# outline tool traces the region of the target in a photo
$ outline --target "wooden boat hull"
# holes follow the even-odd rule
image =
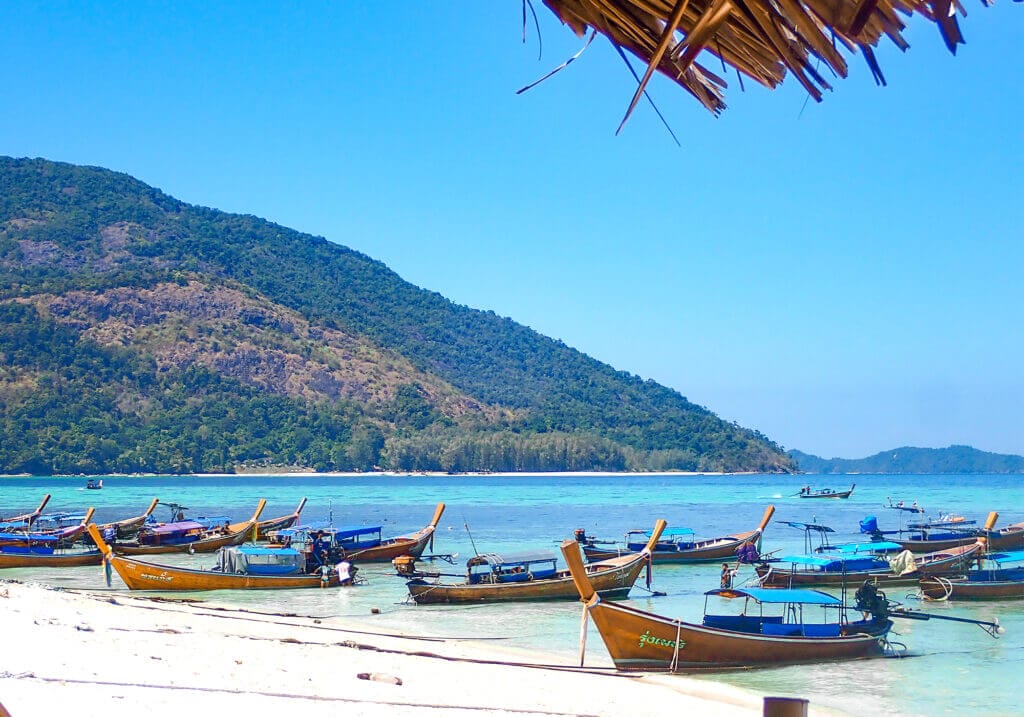
[[[42,512],[51,498],[51,494],[46,494],[41,501],[40,505],[35,510],[30,513],[0,518],[0,522],[9,523],[25,522],[32,523]]]
[[[301,500],[297,508],[292,514],[276,518],[257,522],[257,540],[267,540],[271,532],[284,529],[289,528],[296,524],[300,518],[302,510],[307,500],[304,496]]]
[[[858,571],[843,573],[804,571],[795,571],[787,569],[774,569],[768,570],[767,566],[761,565],[756,569],[763,587],[836,587],[860,584],[867,580],[876,581],[880,586],[891,585],[915,585],[921,577],[918,571],[902,576],[890,572],[876,571]]]
[[[948,599],[953,600],[989,600],[1024,599],[1024,581],[974,581],[963,578],[944,578],[940,579],[934,576],[921,578],[919,585],[921,591],[925,596],[934,600]]]
[[[670,619],[620,604],[606,603],[598,598],[590,600],[586,606],[617,669],[622,670],[694,671],[773,666],[831,661],[864,659],[882,656],[884,651],[883,642],[891,623],[875,626],[868,632],[851,631],[834,638],[819,638],[750,634],[717,629]]]
[[[820,492],[800,493],[799,497],[803,499],[846,499],[850,497],[854,491],[855,485],[845,491],[840,491],[824,493]]]
[[[974,536],[966,536],[962,538],[941,539],[933,540],[905,540],[895,539],[891,541],[900,545],[902,549],[910,551],[917,554],[951,550],[962,546],[974,544],[978,538]]]
[[[990,552],[1000,552],[1024,549],[1024,523],[1017,523],[997,530],[993,530],[985,534]]]
[[[851,585],[869,580],[875,581],[880,585],[904,585],[915,584],[924,575],[958,575],[967,569],[984,546],[976,541],[970,545],[958,547],[948,551],[937,551],[921,557],[918,562],[918,569],[903,575],[898,575],[884,570],[840,572],[809,571],[778,568],[765,562],[757,566],[756,570],[763,587],[798,587]]]
[[[410,582],[407,587],[412,598],[419,604],[460,603],[578,599],[579,596],[572,578],[567,570],[561,570],[554,578],[522,582],[468,584],[436,584],[425,582]],[[636,560],[607,567],[595,563],[588,567],[594,571],[589,573],[591,581],[602,597],[609,599],[621,599],[627,597],[646,562],[639,554]]]
[[[256,525],[266,501],[261,499],[253,516],[250,520],[229,526],[228,534],[216,535],[185,543],[148,545],[136,543],[118,543],[110,547],[117,553],[123,555],[145,555],[179,553],[203,553],[214,552],[222,547],[237,546],[253,539]]]
[[[97,526],[101,533],[112,528],[116,531],[116,535],[118,539],[129,539],[135,537],[160,501],[154,498],[148,510],[141,515],[134,517]],[[83,536],[86,543],[91,542],[87,536]]]
[[[445,509],[445,503],[438,503],[432,521],[426,526],[413,534],[384,540],[377,546],[350,551],[340,550],[340,557],[353,562],[390,562],[395,558],[403,556],[420,557],[428,544],[432,544],[433,537],[438,523]]]
[[[742,545],[760,540],[760,530],[752,533],[703,541],[699,541],[694,549],[671,551],[655,550],[651,553],[653,562],[664,564],[681,564],[728,561],[736,559],[737,552]],[[582,546],[585,557],[590,562],[603,561],[626,555],[635,554],[630,551],[610,550],[593,546]]]
[[[50,554],[32,553],[14,553],[0,552],[0,569],[13,568],[27,568],[44,567],[51,568],[89,566],[93,566],[102,564],[103,555],[98,550],[79,553],[54,553]]]
[[[111,565],[130,590],[171,591],[197,591],[235,589],[288,589],[317,588],[322,585],[319,575],[268,576],[224,573],[153,564],[115,555],[111,559]],[[338,576],[333,570],[327,587],[339,587]]]
[[[116,553],[124,555],[147,555],[181,553],[203,553],[214,552],[223,547],[241,545],[252,537],[252,528],[231,534],[203,539],[188,543],[157,545],[143,545],[127,543],[117,543],[112,546]]]
[[[755,530],[732,534],[724,537],[697,541],[693,548],[678,550],[664,550],[652,549],[651,554],[654,563],[673,564],[683,564],[727,561],[736,559],[740,547],[749,543],[753,543],[759,546],[764,530],[774,513],[774,506],[768,506],[760,524]],[[635,553],[630,551],[601,548],[594,545],[583,545],[582,550],[588,562],[603,561]]]
[[[49,536],[56,539],[52,547],[61,548],[70,548],[85,532],[88,524],[96,509],[90,506],[80,524],[52,530],[32,531],[24,533],[24,538],[6,539],[0,540],[0,546],[7,546],[28,547],[34,543],[33,534]]]

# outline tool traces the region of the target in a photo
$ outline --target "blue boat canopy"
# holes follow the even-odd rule
[[[222,526],[225,524],[230,524],[233,522],[229,516],[201,516],[193,519],[193,521],[202,524],[205,528],[210,529]]]
[[[675,537],[689,537],[694,535],[693,529],[680,527],[681,528],[668,528],[664,529],[661,535],[663,539]],[[634,530],[629,531],[629,535],[642,535],[648,538],[652,535],[652,530]]]
[[[300,555],[299,551],[292,548],[268,548],[245,545],[237,547],[239,552],[247,556],[288,556],[292,557]]]
[[[36,533],[0,533],[0,540],[23,541],[28,540],[32,542],[57,542],[60,538],[52,534]]]
[[[470,559],[470,563],[496,565],[523,564],[536,562],[557,560],[557,556],[552,552],[548,551],[523,551],[520,552],[501,554],[492,553],[482,554]]]
[[[838,561],[842,561],[841,557],[830,555],[819,554],[817,555],[797,555],[781,557],[779,562],[786,562],[794,564],[820,566],[822,567],[834,564]]]
[[[995,553],[988,556],[989,559],[994,561],[999,564],[1024,561],[1024,551],[1006,551],[1008,552]]]
[[[807,531],[815,531],[823,533],[828,532],[836,532],[830,527],[814,523],[810,523],[787,521],[783,521],[783,523],[795,528]]]
[[[835,553],[845,554],[858,553],[866,553],[901,550],[902,546],[897,543],[889,541],[876,541],[878,542],[858,543],[850,543],[827,547],[825,550]]]
[[[372,533],[381,533],[382,526],[377,526],[361,526],[353,527],[349,526],[336,528],[330,528],[325,531],[331,534],[337,540]]]
[[[816,590],[796,589],[758,588],[733,588],[731,589],[718,589],[705,592],[707,596],[719,595],[723,597],[747,597],[766,604],[781,604],[842,605],[842,600],[826,593]]]
[[[25,530],[29,528],[30,526],[29,522],[25,521],[17,521],[15,522],[8,522],[0,523],[0,531]]]

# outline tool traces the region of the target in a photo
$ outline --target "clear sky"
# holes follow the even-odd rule
[[[683,145],[677,148],[649,106],[642,103],[620,136],[613,135],[636,85],[612,46],[600,38],[570,67],[521,96],[514,93],[575,53],[581,42],[537,0],[541,46],[531,22],[523,45],[520,1],[372,2],[0,2],[0,154],[95,165],[126,172],[184,201],[261,217],[350,246],[384,262],[409,281],[463,304],[505,315],[616,367],[668,385],[726,419],[761,431],[784,446],[829,457],[860,457],[904,445],[940,447],[953,443],[1024,455],[1024,42],[1024,5],[1001,0],[992,8],[967,0],[966,45],[951,57],[933,24],[910,20],[906,55],[887,44],[877,53],[890,86],[877,88],[860,56],[850,59],[851,74],[817,105],[792,81],[773,93],[731,77],[727,112],[717,120],[665,78],[655,77],[648,89]]]

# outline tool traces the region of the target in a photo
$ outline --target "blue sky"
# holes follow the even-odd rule
[[[794,81],[775,91],[730,83],[725,114],[717,120],[665,78],[655,77],[648,89],[683,146],[677,147],[648,106],[642,103],[620,136],[613,135],[636,84],[608,42],[598,39],[572,66],[521,96],[514,92],[558,65],[583,45],[538,1],[543,57],[532,22],[523,45],[519,1],[441,3],[277,2],[0,3],[0,153],[95,165],[126,172],[184,201],[261,217],[344,244],[383,261],[409,281],[467,305],[510,317],[616,367],[665,384],[729,420],[760,430],[784,446],[830,457],[858,457],[904,445],[939,447],[954,443],[1024,455],[1024,149],[1020,121],[1024,107],[1024,6],[1002,0],[991,9],[969,1],[961,26],[968,43],[951,57],[934,26],[918,18],[909,22],[907,54],[885,44],[877,54],[890,86],[877,88],[860,56],[821,104],[810,103]]]

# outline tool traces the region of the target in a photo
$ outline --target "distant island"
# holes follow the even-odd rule
[[[904,447],[882,452],[869,457],[857,459],[823,458],[796,450],[789,451],[789,455],[795,460],[801,472],[816,474],[860,473],[879,474],[961,474],[984,473],[1001,474],[1024,473],[1024,457],[986,452],[967,446],[953,445],[946,448],[935,449],[931,448]]]
[[[496,472],[794,472],[797,464],[774,442],[757,431],[724,420],[670,388],[614,368],[508,318],[464,306],[408,283],[383,264],[344,246],[260,219],[187,204],[122,173],[45,160],[0,158],[0,474],[223,473],[285,465],[319,471]]]

